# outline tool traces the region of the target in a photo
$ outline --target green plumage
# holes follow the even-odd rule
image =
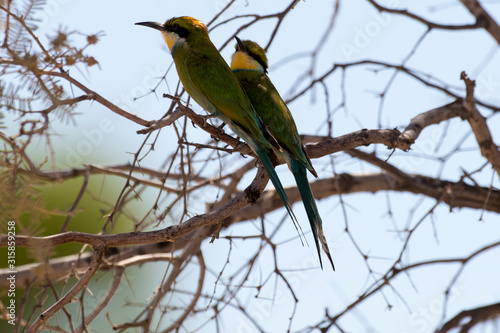
[[[233,56],[231,67],[235,75],[244,89],[258,115],[278,144],[273,147],[274,152],[288,165],[295,178],[309,220],[321,266],[320,243],[323,249],[331,263],[333,269],[335,269],[323,231],[322,222],[307,176],[306,168],[317,178],[317,174],[303,148],[292,114],[267,75],[267,59],[264,51],[257,43],[250,41],[242,41],[237,38],[236,52]]]
[[[179,77],[185,89],[192,98],[207,111],[217,116],[231,128],[237,135],[243,139],[260,159],[294,224],[298,224],[289,204],[288,199],[268,154],[272,151],[271,144],[268,140],[274,141],[265,128],[254,110],[252,105],[230,68],[210,40],[206,26],[199,20],[189,17],[179,17],[168,20],[163,24],[154,22],[147,22],[135,23],[160,30],[171,51]]]

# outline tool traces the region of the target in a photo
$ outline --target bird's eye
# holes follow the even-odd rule
[[[176,33],[179,37],[183,38],[187,38],[189,34],[189,32],[188,30],[177,23],[172,23],[167,29],[168,31]]]

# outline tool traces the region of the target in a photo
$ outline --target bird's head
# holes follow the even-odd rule
[[[236,50],[232,57],[231,68],[234,71],[245,70],[258,71],[267,73],[268,63],[267,57],[265,52],[263,48],[255,42],[248,40],[242,40],[237,37],[234,38],[238,41],[235,47]]]
[[[194,18],[186,16],[176,17],[167,20],[164,24],[156,22],[140,22],[135,25],[142,25],[159,30],[162,34],[171,52],[181,43],[188,42],[191,40],[198,38],[208,38],[208,32],[207,28],[203,22]]]

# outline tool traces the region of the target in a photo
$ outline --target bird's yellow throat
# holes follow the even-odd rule
[[[234,70],[262,70],[262,66],[252,58],[252,57],[245,53],[240,51],[238,51],[233,54],[231,64],[231,69]]]
[[[179,37],[177,34],[169,32],[163,31],[162,30],[162,35],[167,44],[170,51],[172,51],[173,47],[175,43],[179,38]]]

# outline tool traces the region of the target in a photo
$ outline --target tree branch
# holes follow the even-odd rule
[[[456,30],[464,30],[475,29],[480,28],[485,26],[482,20],[476,20],[476,23],[472,24],[459,25],[455,25],[441,24],[429,21],[421,17],[406,10],[402,9],[395,9],[386,7],[379,4],[373,0],[368,0],[369,3],[375,7],[378,11],[382,12],[386,12],[399,15],[406,16],[414,20],[424,24],[430,29]]]
[[[64,79],[76,86],[87,94],[85,99],[90,100],[94,100],[113,112],[142,126],[148,127],[152,125],[152,121],[147,120],[140,117],[127,111],[112,103],[99,94],[93,91],[77,80],[72,77],[66,72],[59,72],[36,69],[34,73],[38,75],[56,76]]]
[[[44,237],[33,237],[20,235],[16,236],[16,246],[29,247],[50,247],[72,242],[92,245],[95,247],[107,247],[140,244],[149,244],[161,242],[172,242],[185,235],[201,227],[206,226],[214,225],[246,206],[256,202],[264,189],[269,179],[264,169],[259,166],[257,174],[252,182],[247,188],[221,207],[207,213],[193,217],[182,223],[159,230],[144,232],[136,232],[108,235],[98,235],[79,232],[67,232]],[[7,246],[8,238],[6,235],[0,235],[0,246]]]
[[[49,308],[39,315],[35,321],[29,328],[26,332],[31,333],[37,332],[38,329],[51,317],[70,302],[82,288],[86,286],[97,270],[98,270],[103,257],[104,249],[103,247],[96,247],[94,251],[90,266],[86,272],[72,288],[61,298],[54,304]]]
[[[463,80],[466,86],[466,97],[463,103],[464,107],[468,111],[466,119],[468,120],[480,149],[481,153],[488,161],[496,171],[499,176],[500,174],[500,152],[494,143],[489,129],[485,119],[478,110],[475,103],[474,95],[475,81],[469,79],[464,71],[461,74],[461,80]]]
[[[490,211],[500,213],[500,191],[482,187],[468,185],[462,182],[451,182],[424,176],[406,174],[404,182],[389,173],[375,173],[371,174],[359,175],[342,174],[335,177],[312,181],[311,188],[317,200],[339,194],[338,187],[342,194],[388,191],[406,192],[417,194],[423,194],[446,203],[452,208],[456,207],[460,208],[465,207]],[[31,264],[18,267],[16,283],[21,287],[25,286],[33,279],[47,274],[52,281],[80,272],[88,268],[90,257],[89,253],[82,254],[53,259],[44,264]],[[137,239],[137,243],[142,245],[123,248],[109,248],[105,255],[105,260],[108,264],[102,265],[101,269],[109,269],[113,267],[110,263],[122,262],[137,255],[142,254],[151,256],[151,260],[155,260],[153,254],[169,253],[183,248],[192,239],[193,231],[184,237],[180,237],[174,242],[141,242]],[[225,220],[224,227],[228,227],[235,223],[256,219],[265,214],[283,207],[282,203],[275,190],[270,189],[263,192],[259,201],[254,205],[246,207],[234,213]],[[302,201],[300,193],[297,186],[285,188],[291,204]],[[5,270],[0,270],[0,289],[8,288],[8,274]],[[39,269],[47,264],[51,269],[42,274]],[[121,239],[137,237],[127,232]],[[204,233],[207,238],[213,232],[211,228]],[[60,244],[70,242],[71,239],[61,240]],[[0,237],[0,245],[3,245],[1,235]],[[132,238],[128,243],[135,243]],[[127,245],[123,243],[114,246]]]
[[[500,45],[500,27],[497,22],[493,19],[477,0],[460,0],[465,7],[472,13],[476,19],[476,22],[481,24],[492,37],[494,38],[498,45]]]
[[[421,132],[424,128],[434,124],[438,124],[443,121],[449,120],[455,117],[459,117],[464,118],[466,111],[463,104],[463,100],[456,100],[456,101],[429,111],[420,114],[413,118],[405,129],[401,135],[401,137],[413,142],[417,139]]]
[[[491,321],[500,316],[500,303],[496,303],[484,306],[462,311],[443,325],[436,333],[446,333],[455,328],[460,329],[460,333],[466,333],[470,331],[473,327],[479,324],[483,323],[487,321]]]

